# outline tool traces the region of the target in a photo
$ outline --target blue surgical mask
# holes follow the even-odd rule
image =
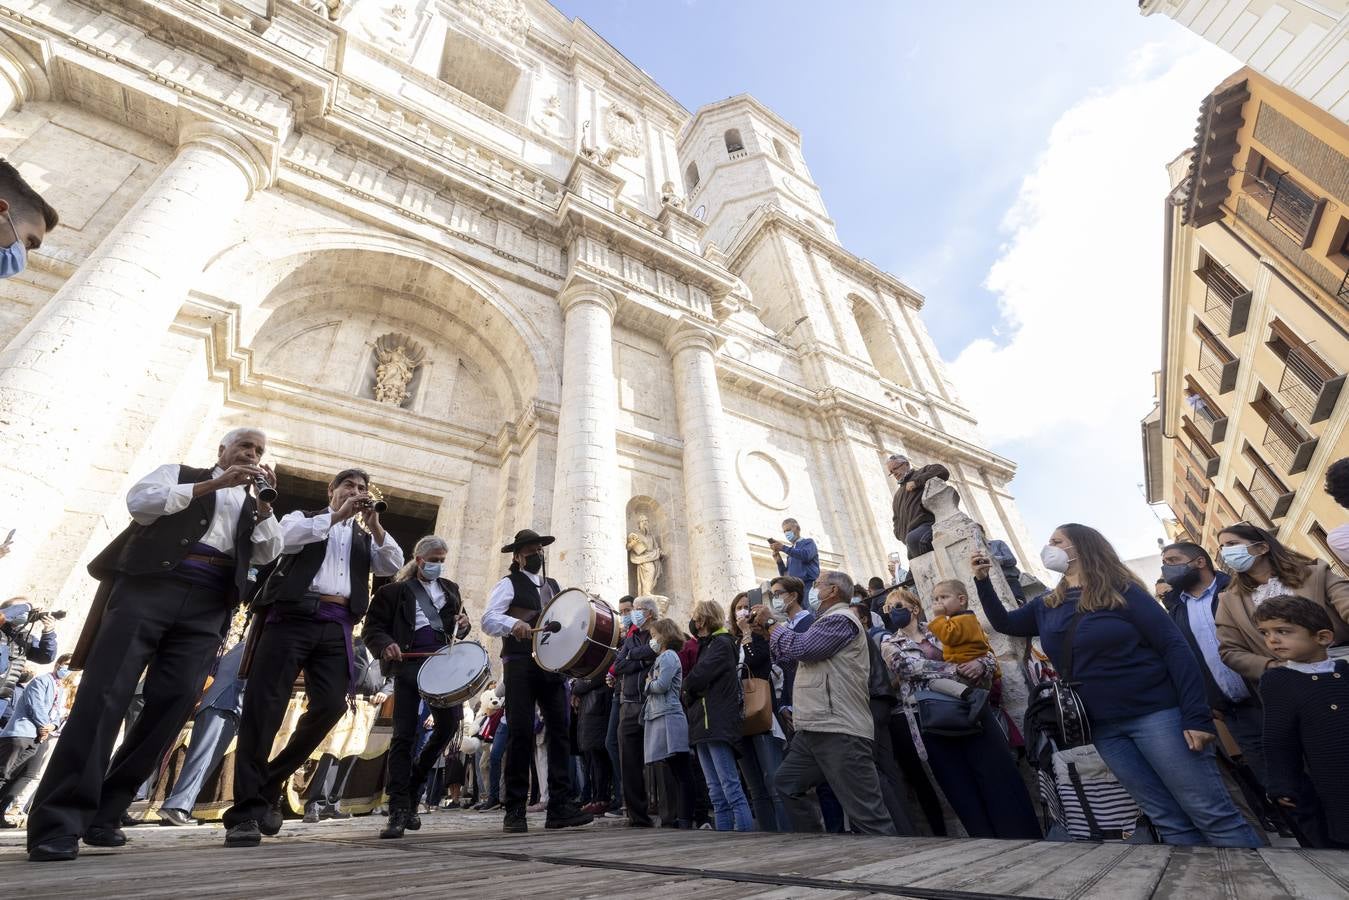
[[[644,610],[636,609],[631,613],[631,623],[640,629],[646,620],[646,614]]]
[[[624,629],[627,629],[631,627],[633,623],[631,613],[623,613],[620,618],[621,624]]]
[[[1249,553],[1249,545],[1234,545],[1221,547],[1220,554],[1225,564],[1234,571],[1241,573],[1248,571],[1253,565],[1257,557]]]
[[[912,620],[912,613],[907,607],[897,607],[888,613],[887,618],[891,629],[896,631],[907,627]]]
[[[434,580],[440,577],[443,570],[443,563],[435,562],[424,562],[422,565],[422,575],[425,580]]]
[[[793,543],[797,540],[797,536],[796,532],[788,530],[784,532],[784,537],[788,543]]]
[[[770,606],[773,612],[780,614],[785,613],[785,602],[782,597],[774,596],[770,596]]]
[[[9,278],[20,274],[26,267],[27,249],[18,235],[8,211],[5,216],[15,237],[14,242],[0,251],[0,279]]]
[[[70,669],[64,666],[55,670],[55,675],[57,679],[64,679],[68,677],[70,673]]]

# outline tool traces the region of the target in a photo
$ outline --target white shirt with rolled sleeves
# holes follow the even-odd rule
[[[331,509],[310,518],[300,511],[289,513],[281,520],[280,527],[284,543],[283,554],[297,553],[306,545],[327,539],[325,558],[309,589],[314,594],[349,597],[351,581],[350,568],[352,530],[355,520],[348,519],[333,525]],[[383,544],[371,546],[371,573],[378,577],[392,577],[404,563],[403,551],[386,530]]]
[[[489,595],[482,621],[483,630],[488,634],[497,637],[507,637],[513,627],[519,620],[507,614],[507,609],[511,606],[514,599],[514,589],[510,577],[503,577],[493,588]],[[541,606],[547,604],[547,598],[542,597],[545,592],[543,575],[531,573],[521,570],[534,584],[540,587],[541,594]]]
[[[141,525],[150,525],[161,517],[178,513],[187,508],[193,498],[194,482],[179,484],[180,468],[179,464],[167,464],[157,468],[130,488],[127,497],[127,507],[134,521]],[[231,556],[235,555],[234,538],[238,520],[247,493],[244,485],[219,489],[214,492],[214,510],[208,527],[200,542]],[[283,545],[282,530],[273,516],[258,519],[252,530],[250,563],[255,566],[261,566],[271,562],[281,554]],[[214,478],[224,471],[218,466],[211,471]]]

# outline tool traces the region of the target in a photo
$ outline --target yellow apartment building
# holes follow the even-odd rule
[[[1165,502],[1175,514],[1175,534],[1213,549],[1222,526],[1244,520],[1276,531],[1286,545],[1333,562],[1324,534],[1349,517],[1323,490],[1327,465],[1349,453],[1349,401],[1343,389],[1349,365],[1349,126],[1250,69],[1242,69],[1219,85],[1201,104],[1195,144],[1170,165],[1172,189],[1165,206],[1163,361],[1158,380],[1158,405],[1143,423],[1146,492],[1151,503]]]

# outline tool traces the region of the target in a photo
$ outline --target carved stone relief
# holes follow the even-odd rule
[[[637,114],[633,111],[617,104],[610,104],[606,109],[604,121],[606,138],[613,149],[617,150],[619,155],[636,157],[641,155],[642,143]]]
[[[420,345],[401,335],[390,333],[379,338],[374,345],[375,362],[373,391],[376,402],[404,408],[411,397],[410,386],[425,357],[425,351]]]
[[[466,16],[477,23],[483,32],[493,37],[516,44],[524,44],[531,22],[526,5],[522,0],[462,0],[461,7]]]

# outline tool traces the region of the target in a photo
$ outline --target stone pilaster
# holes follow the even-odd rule
[[[684,324],[666,340],[673,362],[676,405],[684,443],[683,463],[687,524],[692,562],[693,601],[710,599],[727,605],[735,594],[755,584],[745,529],[739,520],[733,486],[734,466],[716,372],[713,335],[700,327]]]
[[[50,95],[50,86],[45,71],[20,44],[10,36],[0,33],[0,119],[18,109],[31,100],[46,100]]]
[[[26,588],[30,580],[28,566],[62,516],[68,492],[98,458],[134,385],[146,375],[147,365],[207,261],[225,246],[231,221],[250,194],[265,182],[267,169],[261,156],[244,140],[225,128],[201,124],[185,129],[179,151],[135,205],[0,355],[0,493],[12,509],[21,510],[22,535],[6,565],[10,578]]]
[[[617,417],[617,389],[613,365],[612,332],[617,300],[606,288],[582,282],[570,286],[558,297],[564,316],[562,391],[558,429],[554,496],[550,530],[558,538],[549,555],[549,572],[564,587],[579,587],[596,593],[615,605],[626,583],[622,513],[625,499],[617,496],[614,486],[618,470],[616,439]]]

